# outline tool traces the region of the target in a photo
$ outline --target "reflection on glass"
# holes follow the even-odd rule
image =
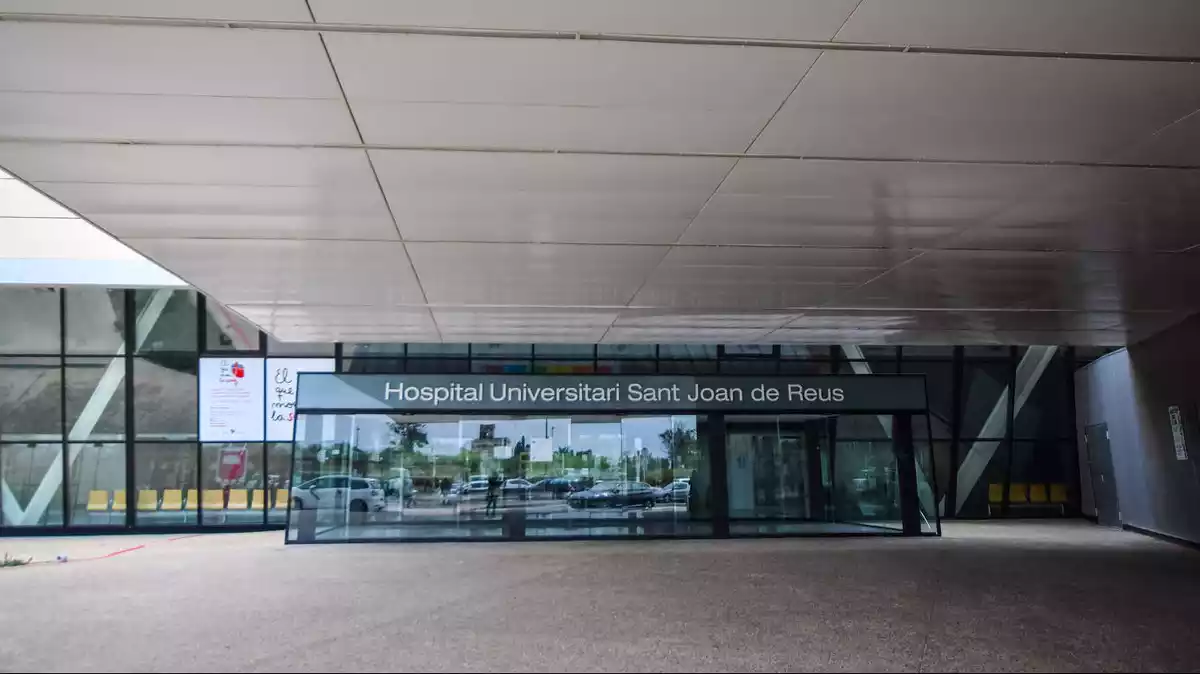
[[[259,349],[259,332],[257,326],[233,311],[215,302],[206,302],[206,338],[205,347],[207,351],[255,351]]]
[[[294,540],[621,536],[697,535],[711,532],[711,482],[707,450],[697,429],[704,419],[693,416],[517,416],[301,415],[298,421],[289,536]]]
[[[0,358],[0,440],[33,442],[62,439],[61,370],[59,360],[55,358]]]
[[[78,443],[69,445],[70,456],[73,460],[70,466],[70,525],[75,526],[119,526],[125,523],[124,502],[119,500],[114,510],[114,495],[123,497],[127,487],[125,483],[125,446],[121,443]]]
[[[740,535],[795,533],[869,533],[882,528],[900,530],[898,479],[892,442],[888,439],[891,423],[890,416],[864,415],[829,416],[794,414],[790,415],[739,415],[727,417],[727,482],[731,534]]]
[[[201,501],[197,483],[197,445],[193,443],[137,443],[134,450],[134,477],[136,520],[139,526],[196,524]]]
[[[121,358],[67,358],[66,363],[66,389],[65,393],[66,411],[66,426],[69,440],[93,440],[116,441],[125,439],[125,360]]]
[[[124,345],[124,303],[125,291],[95,287],[77,286],[65,291],[66,313],[65,317],[66,337],[65,349],[67,353],[114,355]]]
[[[146,439],[167,439],[172,440],[195,439],[197,435],[197,401],[196,381],[197,361],[194,356],[164,353],[134,360],[134,395],[135,425],[137,438]]]
[[[206,443],[201,445],[201,464],[202,474],[200,498],[202,503],[202,523],[206,525],[250,525],[262,523],[267,496],[266,477],[263,472],[263,446],[259,443]]]
[[[61,465],[62,443],[49,443],[0,444],[0,481],[5,485],[12,498],[5,505],[5,519],[10,526],[63,526]]]
[[[288,490],[291,466],[292,448],[290,443],[271,443],[266,446],[266,466],[265,495],[266,501],[264,505],[267,509],[268,522],[281,524],[285,522],[288,503]]]
[[[35,354],[58,353],[61,345],[60,324],[60,305],[59,290],[52,289],[12,286],[0,287],[0,315],[6,318],[0,321],[0,354]],[[10,320],[18,315],[21,320]]]
[[[198,305],[195,292],[188,290],[156,289],[134,291],[136,330],[136,353],[161,352],[196,353],[197,348],[197,328],[196,324]]]

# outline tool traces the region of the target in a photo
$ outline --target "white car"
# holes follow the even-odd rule
[[[378,480],[342,475],[333,475],[312,479],[291,489],[292,506],[293,510],[325,509],[348,510],[354,512],[380,512],[387,506],[382,486]]]

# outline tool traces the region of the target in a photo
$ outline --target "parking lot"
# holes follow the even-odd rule
[[[826,539],[333,545],[283,546],[281,533],[0,540],[0,551],[36,558],[30,566],[0,569],[0,670],[106,671],[541,671],[1052,670],[1190,670],[1200,661],[1193,628],[1200,616],[1200,554],[1170,544],[1088,524],[951,525],[943,539]]]

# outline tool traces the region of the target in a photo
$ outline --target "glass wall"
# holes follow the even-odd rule
[[[295,466],[292,478],[290,538],[320,541],[587,537],[694,536],[712,534],[712,475],[701,416],[522,416],[300,415]]]
[[[0,321],[0,480],[7,496],[0,500],[0,534],[37,527],[94,530],[109,527],[283,526],[292,486],[290,445],[251,445],[241,449],[198,443],[196,379],[200,357],[235,354],[257,357],[311,355],[335,358],[340,372],[440,373],[444,372],[847,374],[920,373],[927,377],[932,419],[915,427],[922,511],[951,517],[1060,516],[1077,512],[1077,456],[1073,434],[1072,371],[1104,351],[1050,346],[998,347],[712,344],[290,344],[269,339],[243,318],[192,290],[0,287],[0,316],[20,319]],[[814,439],[787,427],[786,419],[773,431],[728,438],[730,446],[748,441],[775,472],[770,490],[756,488],[743,522],[731,521],[731,529],[806,525],[813,521],[889,526],[885,508],[871,506],[842,487],[888,483],[888,452],[878,448],[883,425],[856,425],[853,437],[843,422]],[[702,432],[709,419],[648,420],[572,420],[570,437],[553,421],[552,451],[570,448],[558,471],[603,470],[585,443],[624,448],[623,473],[612,473],[618,454],[605,457],[612,478],[663,488],[661,433],[681,425],[686,447],[691,429],[697,430],[695,450],[707,458]],[[533,421],[454,419],[452,434],[443,421],[426,420],[431,446],[443,433],[461,446],[480,439],[481,426],[494,425],[499,437],[531,442]],[[688,495],[686,519],[670,517],[671,528],[692,531],[712,526],[706,500],[711,484]],[[455,481],[436,452],[424,463],[387,466],[411,471],[414,482],[432,490],[436,462],[438,490],[445,477]],[[552,523],[525,529],[529,536],[550,536],[563,529]],[[519,479],[554,477],[526,464]],[[652,530],[667,510],[658,502],[648,523]],[[697,480],[712,479],[707,459],[699,464]],[[402,456],[414,460],[433,451],[423,445]],[[237,459],[241,473],[232,478],[226,461]],[[606,436],[603,441],[583,437],[585,429]],[[644,466],[627,457],[645,451]],[[724,464],[722,489],[732,488]],[[673,465],[670,483],[682,481]],[[1011,411],[1007,391],[1017,391]]]

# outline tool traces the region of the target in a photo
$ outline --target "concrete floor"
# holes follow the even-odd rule
[[[280,533],[86,539],[0,540],[0,550],[47,559],[66,552],[72,561],[0,570],[0,670],[152,671],[537,671],[1058,670],[1194,670],[1200,667],[1200,553],[1136,535],[1079,524],[950,525],[944,539],[855,539],[312,546],[283,547]]]

